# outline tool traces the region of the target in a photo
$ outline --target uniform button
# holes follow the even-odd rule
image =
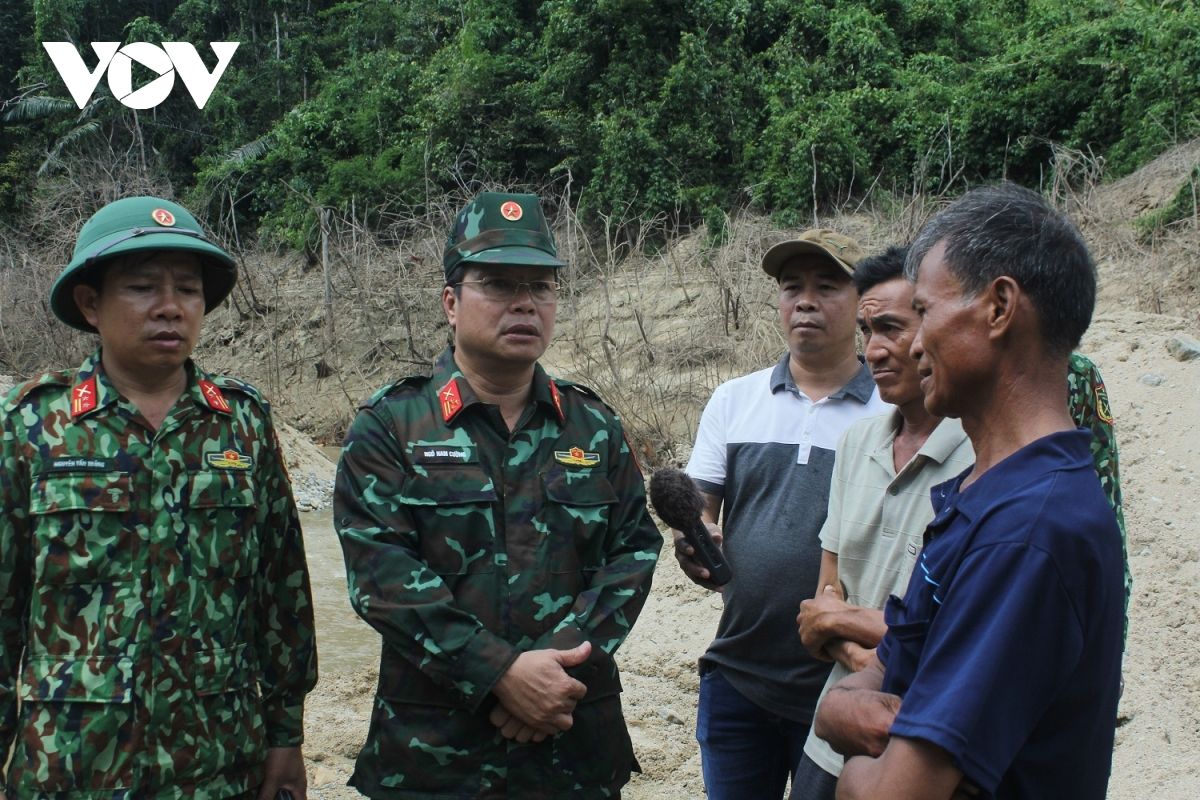
[[[893,486],[888,489],[889,495],[896,496],[899,492],[899,487]]]

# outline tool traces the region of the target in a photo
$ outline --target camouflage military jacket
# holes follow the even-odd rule
[[[626,443],[619,419],[587,389],[550,378],[536,366],[532,402],[511,435],[495,407],[481,403],[446,351],[428,378],[407,379],[381,391],[361,409],[349,432],[338,471],[333,514],[346,558],[351,603],[383,637],[382,664],[370,730],[351,783],[372,798],[583,798],[616,796],[635,764],[619,701],[620,684],[613,654],[628,633],[647,596],[663,539],[646,510],[643,478]],[[575,712],[572,729],[537,744],[510,744],[486,718],[495,700],[490,689],[521,652],[543,648],[570,648],[587,639],[593,644],[591,660],[570,672],[589,688]]]
[[[51,373],[12,391],[4,402],[0,474],[0,746],[13,757],[7,777],[8,798],[130,798],[225,798],[258,787],[266,747],[300,743],[303,699],[317,678],[311,599],[298,519],[268,408],[255,389],[236,380],[206,376],[188,362],[189,386],[156,431],[108,382],[96,353],[77,370]]]
[[[1132,578],[1129,566],[1126,530],[1120,484],[1118,450],[1114,429],[1114,421],[1102,376],[1093,362],[1081,354],[1073,353],[1070,358],[1068,372],[1068,405],[1075,424],[1092,432],[1091,453],[1103,489],[1115,513],[1121,539],[1124,568],[1125,610],[1124,628],[1126,636],[1128,631],[1128,609],[1132,587]]]

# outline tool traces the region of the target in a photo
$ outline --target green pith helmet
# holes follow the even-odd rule
[[[88,332],[96,332],[77,308],[73,295],[74,287],[88,270],[114,257],[133,252],[176,251],[193,253],[201,259],[206,314],[217,306],[232,292],[237,277],[236,262],[225,250],[209,241],[193,215],[177,203],[154,197],[140,196],[116,200],[99,209],[81,228],[71,261],[56,279],[50,294],[50,307],[55,316],[71,327]]]
[[[536,195],[482,192],[460,210],[450,231],[443,257],[444,273],[447,284],[469,264],[521,265],[557,268],[565,266],[558,258],[554,241]]]

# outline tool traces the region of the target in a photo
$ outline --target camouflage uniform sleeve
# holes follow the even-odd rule
[[[533,649],[550,647],[559,649],[572,647],[587,639],[611,657],[631,630],[648,596],[657,560],[663,545],[663,537],[647,511],[644,478],[626,439],[619,419],[614,413],[609,429],[608,476],[618,499],[612,510],[607,529],[598,529],[596,535],[605,537],[605,563],[594,574],[587,589],[577,596],[570,611],[553,631],[542,637]]]
[[[1072,418],[1077,426],[1092,430],[1091,450],[1095,467],[1105,494],[1114,511],[1120,534],[1124,567],[1125,610],[1124,633],[1127,639],[1128,625],[1128,608],[1132,591],[1132,575],[1129,567],[1126,528],[1123,512],[1123,501],[1120,483],[1118,450],[1113,418],[1103,378],[1094,363],[1084,356],[1074,353],[1070,359],[1068,373],[1068,404]]]
[[[419,544],[422,536],[437,536],[437,531],[417,531],[411,514],[401,500],[406,479],[402,447],[377,406],[361,409],[349,430],[337,471],[334,496],[334,520],[345,558],[350,601],[356,612],[382,636],[384,641],[434,682],[455,692],[473,710],[480,707],[499,678],[519,655],[519,651],[491,631],[474,615],[460,607],[442,578],[421,559]]]
[[[268,747],[295,747],[303,742],[303,711],[305,695],[316,685],[317,673],[313,603],[298,513],[270,412],[265,409],[263,458],[258,466],[262,503],[259,509],[259,525],[261,549],[261,579],[258,589],[258,623],[257,646],[261,688]]]
[[[5,403],[0,434],[0,501],[3,505],[0,511],[0,759],[7,763],[15,735],[17,710],[16,685],[24,644],[24,625],[27,616],[29,597],[28,507],[28,486],[19,462],[19,438],[14,428],[16,412]]]

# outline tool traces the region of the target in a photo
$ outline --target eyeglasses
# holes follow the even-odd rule
[[[533,300],[538,303],[550,303],[556,300],[560,284],[554,281],[541,280],[527,281],[518,281],[510,278],[498,277],[489,277],[477,280],[460,280],[457,285],[468,284],[474,285],[488,299],[501,302],[510,301],[526,288]]]

